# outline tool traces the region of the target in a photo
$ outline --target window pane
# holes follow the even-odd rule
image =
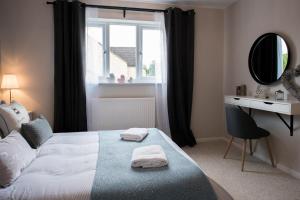
[[[109,25],[110,31],[109,35],[110,45],[109,59],[110,67],[110,73],[114,73],[116,80],[122,75],[126,76],[125,77],[125,82],[127,82],[129,78],[135,79],[136,77],[136,26],[124,25]]]
[[[103,27],[99,26],[100,27],[88,27],[87,30],[87,63],[86,78],[88,82],[97,82],[99,78],[104,76],[104,71],[103,44]]]
[[[142,76],[145,77],[154,78],[155,76],[156,70],[157,72],[160,68],[161,62],[161,57],[160,59],[161,54],[160,39],[160,30],[143,29],[142,34],[143,41],[142,42]]]

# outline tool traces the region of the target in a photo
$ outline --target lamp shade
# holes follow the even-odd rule
[[[3,89],[12,89],[19,88],[19,86],[16,75],[12,74],[4,74],[3,77],[1,85],[2,90]]]

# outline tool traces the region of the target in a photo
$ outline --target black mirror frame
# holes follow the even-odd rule
[[[259,79],[255,73],[253,71],[253,67],[251,63],[252,57],[253,57],[253,53],[258,43],[265,37],[271,35],[279,36],[280,37],[284,40],[287,47],[288,54],[288,58],[286,67],[284,71],[286,70],[289,68],[291,57],[290,49],[288,44],[283,36],[279,34],[270,32],[271,33],[266,33],[257,38],[253,44],[250,51],[248,58],[248,65],[250,73],[253,79],[260,84],[265,85],[270,85],[275,83],[279,81],[284,73],[284,72],[282,74],[278,80],[270,83],[265,82]]]

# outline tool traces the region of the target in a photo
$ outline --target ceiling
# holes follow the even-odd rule
[[[211,7],[224,8],[239,0],[128,0],[130,1],[155,3],[172,4],[189,5],[204,6]]]

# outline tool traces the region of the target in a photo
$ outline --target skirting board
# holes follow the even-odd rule
[[[300,179],[300,172],[298,172],[282,164],[278,163],[276,163],[276,167],[282,171],[298,179]],[[260,154],[258,154],[254,152],[253,156],[271,165],[271,161],[270,161],[269,157],[264,156]],[[242,150],[242,145],[241,143],[233,142],[232,144],[238,148]],[[223,139],[227,142],[229,142],[229,138],[224,137]]]
[[[206,137],[204,138],[196,138],[196,142],[199,143],[205,142],[218,141],[223,140],[221,141],[226,141],[228,140],[224,137]]]

